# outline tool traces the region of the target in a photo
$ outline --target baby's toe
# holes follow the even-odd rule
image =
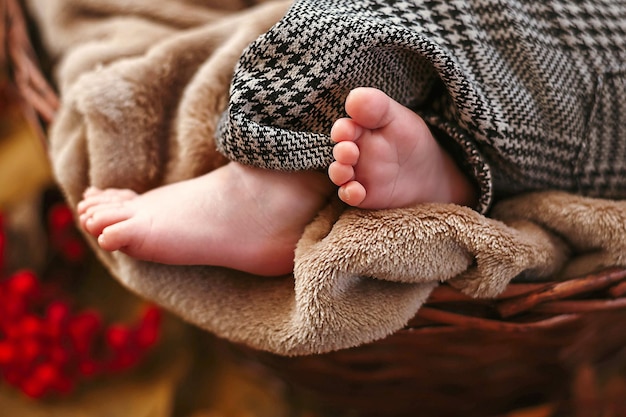
[[[153,260],[151,248],[144,245],[148,242],[146,238],[148,231],[144,224],[136,218],[132,218],[110,225],[104,229],[98,238],[98,243],[101,248],[107,251],[114,251],[118,250],[136,259],[149,260]]]
[[[339,188],[338,194],[340,199],[347,204],[352,206],[357,207],[365,200],[366,195],[366,191],[363,185],[356,181],[351,181]]]
[[[330,133],[331,140],[337,143],[348,141],[352,142],[358,139],[361,135],[363,131],[362,127],[350,118],[340,118],[334,123]]]
[[[343,164],[336,161],[329,166],[328,171],[328,175],[330,179],[335,185],[340,186],[355,178],[354,177],[354,168],[350,165]]]
[[[333,156],[336,161],[342,164],[351,165],[353,166],[357,164],[360,154],[360,150],[357,144],[353,142],[346,141],[337,143],[333,148]]]
[[[125,220],[131,217],[132,213],[129,208],[123,205],[116,204],[103,207],[99,205],[97,209],[88,210],[81,218],[81,223],[86,231],[95,236],[99,236],[106,227]]]
[[[126,230],[128,221],[123,221],[112,224],[103,229],[101,234],[98,237],[98,245],[103,249],[107,251],[114,251],[126,248],[129,244],[132,235]]]

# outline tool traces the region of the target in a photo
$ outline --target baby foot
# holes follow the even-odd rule
[[[332,182],[339,186],[339,198],[349,205],[371,209],[407,207],[424,202],[437,202],[473,205],[476,197],[473,185],[460,170],[450,156],[442,149],[421,117],[392,99],[381,91],[373,88],[357,88],[348,95],[345,105],[346,111],[350,117],[337,120],[331,129],[331,139],[336,143],[333,149],[334,162],[329,166],[328,174]]]
[[[137,194],[130,190],[111,189],[101,190],[89,188],[77,208],[81,227],[96,238],[102,249],[109,251],[119,250],[135,258],[169,264],[198,264],[228,267],[260,275],[282,275],[292,271],[295,246],[305,227],[322,207],[333,187],[322,173],[315,172],[285,173],[248,167],[235,163],[230,163],[203,176],[158,188],[143,194]]]

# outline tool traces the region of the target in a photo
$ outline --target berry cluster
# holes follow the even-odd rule
[[[100,312],[93,310],[74,311],[68,292],[59,291],[59,284],[40,278],[31,270],[22,270],[2,276],[4,255],[7,242],[0,213],[0,374],[7,383],[18,388],[29,397],[38,398],[51,394],[67,394],[82,380],[129,369],[138,363],[158,340],[161,320],[160,310],[152,306],[146,308],[137,324],[130,325],[117,323],[105,325]],[[74,228],[71,212],[65,206],[54,206],[49,212],[49,222],[48,229],[52,248],[65,262],[74,263],[81,261],[86,251]]]

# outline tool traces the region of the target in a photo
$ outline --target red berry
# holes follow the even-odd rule
[[[25,315],[18,323],[20,332],[23,337],[32,338],[39,336],[43,330],[43,326],[41,320],[37,317],[33,315]]]
[[[61,323],[67,321],[69,317],[70,313],[70,309],[67,303],[60,301],[53,301],[47,306],[45,315],[48,323]]]
[[[78,331],[91,334],[97,332],[101,327],[102,321],[99,314],[94,311],[83,311],[75,316],[71,321],[70,326],[74,331]]]
[[[108,345],[117,350],[127,347],[131,339],[131,332],[129,328],[125,326],[121,325],[112,325],[107,329],[105,337]]]
[[[137,345],[142,349],[146,349],[154,345],[157,341],[159,337],[159,333],[158,329],[151,327],[146,326],[140,327],[137,331],[136,335]]]
[[[74,347],[79,354],[87,354],[91,349],[94,338],[101,327],[101,321],[100,317],[97,313],[90,311],[85,311],[72,318],[68,326],[69,335]]]
[[[10,364],[14,359],[16,354],[14,345],[5,340],[0,341],[0,365]]]
[[[46,332],[49,338],[58,340],[67,330],[67,324],[70,318],[70,309],[66,302],[54,301],[47,306],[45,313],[45,319],[44,323]]]
[[[43,385],[47,387],[52,386],[55,381],[59,378],[59,371],[55,364],[51,363],[47,363],[38,366],[30,377]]]
[[[47,390],[44,384],[37,380],[32,378],[28,378],[20,383],[20,387],[23,392],[28,396],[34,399],[38,399],[44,396]]]
[[[155,344],[159,336],[159,328],[161,320],[161,311],[156,307],[149,307],[145,312],[139,325],[136,336],[138,346],[143,349],[147,348]]]
[[[73,224],[73,215],[71,211],[66,204],[55,204],[50,210],[48,215],[49,223],[52,232],[57,232],[65,230]]]
[[[137,343],[140,348],[145,349],[149,348],[157,343],[159,338],[159,334],[158,330],[149,328],[140,329],[137,334]]]
[[[21,296],[21,297],[34,295],[38,291],[39,287],[39,283],[37,278],[33,272],[29,270],[23,270],[15,273],[9,278],[8,285],[8,289],[10,293],[16,296]]]

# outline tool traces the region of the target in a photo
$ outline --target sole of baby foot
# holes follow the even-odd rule
[[[357,88],[350,93],[345,102],[346,111],[350,117],[336,120],[331,131],[331,139],[336,143],[333,150],[334,162],[329,166],[328,175],[332,182],[339,187],[338,196],[347,204],[363,208],[377,209],[407,207],[426,202],[472,204],[474,193],[473,186],[435,139],[425,121],[411,110],[392,99],[381,91],[373,88]]]

